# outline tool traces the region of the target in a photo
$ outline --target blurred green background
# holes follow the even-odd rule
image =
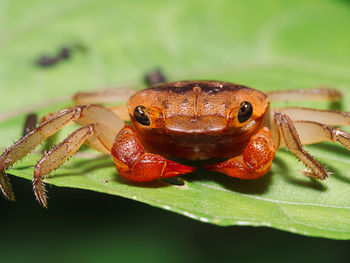
[[[345,0],[261,1],[256,0],[240,1],[158,1],[154,0],[136,1],[77,1],[10,1],[0,0],[0,90],[3,101],[0,105],[0,114],[50,99],[72,94],[77,91],[91,90],[111,84],[142,85],[142,79],[145,72],[156,67],[163,68],[170,80],[187,79],[217,79],[239,82],[266,90],[280,88],[305,88],[317,85],[331,85],[339,87],[344,91],[348,90],[350,79],[350,2]],[[42,209],[35,201],[28,181],[11,177],[18,202],[11,203],[1,199],[1,261],[8,262],[94,262],[98,261],[129,262],[202,262],[225,261],[253,262],[257,261],[276,262],[294,262],[298,260],[324,262],[345,262],[349,255],[349,242],[310,238],[265,228],[239,227],[221,227],[200,223],[176,214],[123,198],[75,189],[48,187],[51,197],[49,210]],[[63,46],[80,46],[74,50],[71,58],[51,68],[44,69],[35,65],[35,61],[44,54],[55,54]],[[19,137],[9,131],[0,135],[2,141],[8,141],[9,136]]]

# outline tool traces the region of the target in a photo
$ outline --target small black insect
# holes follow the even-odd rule
[[[62,47],[59,52],[56,56],[52,56],[44,55],[42,56],[37,60],[37,64],[42,67],[47,67],[55,65],[59,62],[64,59],[69,59],[71,55],[71,51],[69,48],[65,47]]]

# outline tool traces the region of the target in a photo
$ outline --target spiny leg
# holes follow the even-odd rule
[[[139,182],[143,182],[180,175],[193,172],[195,168],[179,164],[169,160],[159,155],[147,153],[134,132],[127,124],[119,133],[112,148],[112,152],[114,163],[120,175],[131,181]]]
[[[345,126],[350,125],[350,112],[330,110],[324,110],[307,108],[295,107],[288,107],[284,108],[273,109],[274,112],[278,112],[283,113],[289,116],[292,121],[314,121],[325,124],[333,126],[343,125]]]
[[[15,199],[12,189],[12,188],[7,177],[7,174],[3,172],[1,172],[0,179],[0,185],[1,191],[6,193],[5,196],[8,199],[14,201]],[[27,115],[26,118],[23,130],[23,136],[24,136],[31,131],[36,128],[37,120],[37,116],[35,113],[31,113]]]
[[[299,135],[292,121],[286,114],[280,113],[274,113],[274,120],[280,139],[280,143],[279,147],[285,145],[293,155],[294,155],[305,164],[305,166],[311,170],[311,172],[304,172],[304,174],[308,176],[313,177],[320,179],[326,179],[328,176],[326,169],[309,154],[302,146],[301,139],[300,141]]]
[[[99,131],[105,129],[104,125],[98,124],[90,124],[76,130],[68,136],[65,140],[58,144],[53,148],[45,154],[42,157],[34,168],[33,187],[36,197],[38,201],[42,206],[47,207],[47,201],[46,192],[42,181],[42,177],[48,174],[57,168],[62,164],[69,158],[78,151],[88,137],[92,135],[98,136]]]
[[[92,138],[96,139],[95,143],[100,143],[98,144],[105,148],[100,152],[106,152],[110,153],[112,145],[117,133],[114,129],[108,126],[104,123],[93,123],[83,127],[79,128],[69,135],[66,139],[46,153],[42,157],[34,168],[33,187],[36,197],[40,204],[46,207],[47,203],[46,192],[42,180],[42,176],[46,175],[57,168],[78,151],[81,146],[87,141]]]
[[[15,197],[10,183],[8,177],[8,176],[4,171],[0,171],[0,188],[5,198],[12,201],[15,201]]]
[[[0,157],[0,171],[4,171],[18,160],[22,158],[34,149],[38,145],[46,139],[55,133],[72,120],[75,120],[78,124],[85,125],[98,122],[104,123],[110,128],[115,130],[116,134],[120,130],[124,123],[114,114],[102,106],[96,105],[86,105],[84,106],[77,106],[61,111],[54,115],[49,119],[42,123],[35,129],[28,133],[3,153]],[[109,142],[111,148],[113,141]]]
[[[283,101],[287,101],[308,100],[321,100],[334,101],[332,102],[338,101],[341,99],[342,95],[340,92],[334,89],[330,88],[316,88],[312,89],[298,89],[282,90],[266,92],[272,102]]]
[[[40,124],[37,128],[28,133],[9,148],[0,156],[0,187],[5,197],[11,200],[14,199],[12,190],[6,176],[5,171],[16,162],[21,159],[33,150],[34,148],[73,120],[84,126],[89,124],[98,122],[101,123],[105,123],[106,128],[100,131],[101,135],[99,137],[104,138],[104,140],[99,141],[99,146],[104,145],[109,149],[112,147],[114,137],[110,139],[109,134],[112,133],[116,135],[121,128],[123,123],[115,114],[103,107],[98,105],[87,105],[83,106],[77,106],[61,111],[54,115],[49,119]]]
[[[270,169],[273,159],[275,155],[275,148],[272,137],[268,128],[262,128],[258,133],[251,138],[248,144],[244,150],[243,154],[227,160],[223,162],[215,164],[207,164],[203,165],[206,169],[215,171],[223,173],[233,177],[244,179],[255,179],[260,177],[266,174]]]
[[[75,122],[83,126],[90,123],[99,122],[104,123],[111,129],[115,131],[115,134],[117,134],[124,124],[124,120],[125,116],[120,116],[120,112],[123,112],[123,110],[115,110],[116,106],[110,107],[105,107],[98,105],[90,104],[92,105],[75,106],[81,108],[80,113],[80,117],[70,120],[70,122]],[[89,136],[85,143],[89,147],[106,154],[110,153],[103,144],[94,136]],[[50,113],[43,117],[41,122],[44,122],[52,118],[55,114]],[[110,149],[113,141],[108,143],[110,144],[107,148]],[[126,106],[120,106],[117,108],[122,108]]]
[[[0,156],[0,179],[1,189],[4,196],[10,200],[14,200],[13,192],[12,191],[7,177],[5,177],[5,170],[11,166],[17,161],[21,159],[30,152],[47,138],[52,135],[60,129],[74,117],[76,112],[73,110],[68,109],[60,112],[53,117],[52,119],[48,120],[40,125],[35,129],[28,133],[9,148]]]

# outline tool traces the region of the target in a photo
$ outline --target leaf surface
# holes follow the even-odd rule
[[[158,66],[165,71],[170,81],[186,79],[216,79],[241,83],[264,91],[280,89],[309,88],[322,85],[336,87],[344,93],[342,109],[350,111],[350,48],[350,4],[346,1],[259,1],[139,1],[90,1],[66,0],[55,3],[39,0],[28,3],[21,1],[1,2],[0,53],[0,87],[3,100],[0,106],[0,146],[7,147],[20,136],[25,115],[12,116],[7,114],[32,104],[49,103],[57,98],[70,96],[76,92],[100,89],[108,85],[119,84],[142,86],[143,73]],[[311,180],[300,173],[303,167],[289,152],[282,150],[278,152],[270,172],[262,178],[252,181],[244,181],[200,170],[193,175],[183,177],[185,186],[173,186],[163,182],[139,185],[128,182],[118,175],[109,157],[94,155],[93,151],[82,151],[45,182],[59,186],[88,189],[129,198],[179,213],[200,221],[221,225],[243,225],[266,226],[306,235],[340,239],[350,239],[350,163],[349,152],[337,144],[323,143],[306,148],[334,173],[327,180],[322,182]],[[55,55],[62,46],[72,47],[72,57],[49,68],[41,68],[34,63],[42,54]],[[32,178],[33,166],[40,156],[36,152],[13,167],[8,173],[28,179]],[[70,106],[72,102],[68,101],[38,110],[39,116]],[[331,106],[324,102],[298,102],[300,106],[326,108]]]

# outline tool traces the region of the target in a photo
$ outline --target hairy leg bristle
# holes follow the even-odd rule
[[[14,192],[13,194],[12,188],[7,175],[4,171],[0,171],[0,188],[5,198],[9,199],[7,200],[15,201]]]
[[[37,200],[43,207],[47,208],[47,199],[45,186],[43,182],[42,181],[41,177],[35,176],[35,174],[32,182],[33,184],[33,189]]]

